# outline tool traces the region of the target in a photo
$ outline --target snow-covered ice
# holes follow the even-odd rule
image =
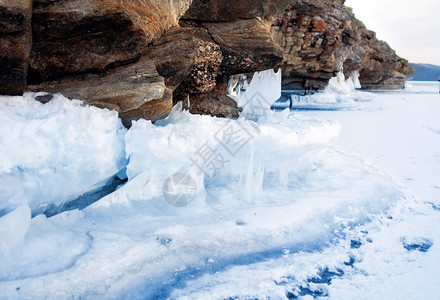
[[[11,299],[119,298],[148,299],[225,299],[323,297],[338,299],[435,298],[439,296],[438,281],[440,230],[440,150],[439,95],[432,92],[437,86],[412,83],[403,91],[364,94],[371,100],[354,110],[330,111],[273,112],[262,109],[262,100],[275,101],[279,96],[280,73],[266,71],[254,76],[255,82],[236,98],[248,104],[247,118],[233,120],[194,115],[175,107],[170,117],[155,124],[140,119],[126,132],[113,112],[87,107],[76,101],[70,102],[60,96],[54,103],[42,104],[32,101],[33,95],[3,99],[0,120],[11,131],[1,133],[2,157],[2,175],[10,191],[19,190],[21,196],[13,198],[3,191],[0,203],[6,211],[0,219],[0,224],[18,225],[11,229],[0,231],[0,245],[7,245],[0,258],[0,298]],[[92,188],[125,167],[128,183],[82,210],[66,211],[49,218],[39,214],[30,220],[30,209],[42,203],[61,203]],[[171,206],[164,198],[165,182],[174,174],[185,174],[195,182],[191,188],[194,198],[184,207]],[[344,95],[354,102],[363,91],[347,91]],[[189,192],[186,187],[176,190],[166,190],[169,194]],[[40,183],[36,188],[26,188],[27,180]],[[15,177],[8,177],[12,170],[16,170]],[[37,194],[43,190],[46,200]],[[61,191],[56,183],[67,188]]]
[[[59,94],[47,104],[43,104],[34,100],[35,94],[27,94],[23,97],[14,97],[0,96],[0,216],[21,205],[28,205],[32,210],[42,211],[50,204],[59,204],[71,200],[95,187],[105,184],[107,180],[125,166],[124,137],[126,131],[123,127],[115,112],[82,105],[81,101],[70,101]]]
[[[372,101],[364,103],[363,110],[337,111],[301,111],[302,116],[338,120],[342,128],[340,136],[334,140],[334,146],[349,153],[358,153],[368,161],[384,169],[402,189],[406,197],[392,206],[387,212],[372,219],[372,221],[348,230],[345,239],[341,239],[320,251],[293,252],[285,251],[283,257],[250,264],[232,266],[221,272],[205,274],[196,280],[189,281],[184,288],[174,290],[170,298],[182,299],[209,298],[222,299],[230,297],[243,299],[272,297],[285,298],[376,299],[436,299],[440,297],[438,270],[440,266],[440,187],[440,138],[439,134],[440,122],[437,116],[440,112],[440,97],[438,93],[438,82],[409,82],[405,90],[373,93]]]

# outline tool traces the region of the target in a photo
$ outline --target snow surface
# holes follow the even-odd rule
[[[0,183],[0,216],[22,205],[28,205],[33,210],[43,211],[49,204],[60,204],[66,201],[73,199],[94,187],[101,185],[125,166],[124,137],[126,131],[123,127],[115,112],[82,105],[81,101],[70,101],[59,94],[47,104],[43,104],[34,100],[35,94],[27,94],[23,97],[0,96]]]
[[[346,111],[269,112],[263,109],[261,99],[272,101],[278,98],[280,74],[267,71],[253,76],[257,84],[236,97],[248,104],[247,118],[232,120],[192,115],[176,106],[170,117],[155,124],[141,119],[126,132],[113,112],[84,106],[78,101],[70,102],[60,96],[53,102],[44,105],[31,100],[36,95],[1,99],[0,121],[8,131],[1,132],[2,158],[2,180],[10,191],[19,190],[20,196],[2,196],[0,203],[10,213],[0,217],[0,232],[0,299],[64,299],[68,298],[107,299],[123,298],[144,299],[304,298],[317,297],[340,299],[438,298],[440,243],[440,124],[438,119],[440,104],[435,84],[410,83],[405,91],[364,94],[372,100],[363,103],[363,107]],[[82,210],[67,211],[49,218],[39,215],[30,219],[30,211],[40,204],[65,202],[110,177],[126,166],[128,182],[117,190]],[[185,174],[195,182],[190,191],[194,196],[186,207],[175,207],[164,200],[164,193],[189,193],[188,189],[171,190],[167,180],[174,174]],[[25,188],[28,180],[40,183],[36,188]],[[364,92],[352,91],[354,99]]]
[[[337,119],[342,125],[341,136],[333,142],[335,146],[348,152],[362,154],[370,163],[374,163],[387,171],[400,186],[407,197],[395,203],[386,213],[376,216],[372,221],[348,230],[345,239],[341,239],[320,251],[293,252],[287,247],[282,258],[268,259],[256,263],[229,267],[224,271],[213,274],[205,274],[196,280],[189,281],[185,287],[173,291],[172,298],[187,299],[198,299],[209,298],[222,299],[230,297],[243,299],[272,297],[276,299],[285,297],[310,299],[314,297],[336,299],[438,299],[440,295],[438,270],[440,266],[440,133],[439,129],[440,97],[438,93],[438,83],[409,82],[406,89],[402,91],[373,93],[373,101],[364,103],[364,109],[347,111],[302,111],[300,116]]]

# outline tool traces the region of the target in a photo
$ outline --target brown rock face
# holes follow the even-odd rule
[[[205,114],[220,117],[225,117],[238,118],[242,109],[238,107],[236,102],[228,96],[227,88],[228,78],[227,76],[218,76],[216,82],[215,88],[211,91],[202,93],[198,93],[197,91],[193,91],[183,84],[176,89],[173,94],[173,103],[176,104],[180,101],[182,101],[184,109],[188,109],[192,114]]]
[[[33,29],[33,45],[31,61],[31,75],[30,82],[36,83],[68,75],[87,72],[102,72],[109,68],[137,60],[143,52],[147,44],[160,37],[167,30],[177,23],[179,19],[189,6],[191,0],[175,0],[171,1],[159,0],[152,0],[148,1],[136,0],[35,0],[34,5],[32,25]]]
[[[31,24],[32,4],[32,0],[0,0],[0,94],[5,94],[18,95],[22,94],[26,86],[28,65],[31,47]]]
[[[356,25],[353,21],[353,15],[338,1],[301,0],[293,2],[283,13],[274,18],[272,28],[275,39],[284,49],[284,61],[282,65],[283,75],[283,86],[287,89],[298,89],[305,88],[318,89],[326,86],[330,78],[334,77],[341,69],[344,62],[354,47],[359,43],[361,38],[357,31]]]
[[[113,109],[118,111],[125,125],[130,125],[131,120],[142,118],[153,120],[157,120],[166,117],[171,110],[172,106],[171,92],[165,86],[164,78],[158,74],[152,61],[147,58],[142,58],[136,63],[127,66],[123,66],[98,74],[88,74],[64,78],[60,80],[52,81],[29,87],[31,91],[42,91],[52,94],[60,92],[65,96],[72,99],[82,99],[84,103],[97,106],[103,108]],[[42,101],[48,101],[47,97],[43,97]]]
[[[184,86],[186,92],[197,92],[201,93],[211,91],[216,85],[216,79],[223,57],[220,47],[212,40],[206,29],[192,23],[181,22],[181,26],[176,26],[171,29],[151,47],[148,48],[148,55],[155,63],[158,73],[165,78],[166,86],[173,90],[179,85]]]
[[[224,75],[231,75],[241,73],[246,73],[273,68],[282,62],[283,56],[282,50],[279,46],[272,38],[270,30],[270,22],[265,21],[260,18],[246,20],[241,20],[225,23],[203,23],[203,26],[207,28],[214,41],[220,46],[223,54],[223,61],[221,65],[221,73]]]
[[[227,22],[242,19],[249,19],[259,17],[269,17],[281,12],[288,4],[291,0],[239,0],[232,2],[229,0],[194,0],[192,5],[183,17],[183,19],[187,19],[200,21],[219,22]]]
[[[225,76],[238,73],[251,72],[272,68],[279,64],[282,59],[282,52],[279,46],[272,38],[270,30],[270,23],[259,18],[248,20],[238,20],[233,22],[219,23],[204,23],[200,24],[190,21],[181,21],[179,26],[174,27],[148,49],[148,56],[155,61],[156,67],[160,75],[164,76],[167,87],[173,90],[173,102],[186,101],[189,97],[191,104],[189,110],[193,113],[209,114],[215,116],[227,116],[238,117],[237,105],[231,105],[232,99],[226,96],[227,92],[225,82]]]
[[[172,110],[173,104],[172,97],[172,93],[167,87],[164,93],[161,98],[156,99],[146,102],[142,105],[136,109],[124,112],[120,114],[123,124],[127,127],[131,127],[131,121],[141,119],[141,118],[149,120],[154,121],[166,118]]]
[[[226,97],[226,87],[216,88],[218,78],[231,74],[257,71],[274,67],[282,61],[282,51],[271,35],[269,22],[255,17],[271,14],[284,8],[288,1],[261,1],[251,6],[248,1],[240,0],[236,4],[241,7],[240,16],[250,20],[234,20],[240,17],[232,16],[230,23],[212,23],[219,20],[219,16],[209,15],[202,18],[206,23],[183,21],[179,25],[177,21],[190,6],[191,0],[176,0],[172,1],[156,0],[119,1],[113,0],[35,0],[33,21],[34,41],[28,81],[34,84],[31,88],[51,93],[60,92],[71,98],[85,99],[86,103],[118,110],[123,121],[128,124],[131,120],[142,117],[154,120],[164,117],[171,107],[171,96],[173,92],[175,102],[186,99],[189,94],[197,103],[191,108],[193,112],[224,116],[237,114],[236,105],[230,105],[233,100]],[[224,4],[229,7],[230,3],[211,1],[208,6],[212,8]],[[140,83],[131,79],[139,73],[144,80]],[[200,3],[193,3],[191,9],[196,12]],[[209,105],[205,98],[214,101],[215,105]],[[151,89],[151,94],[145,93],[146,89]],[[144,71],[146,63],[151,67]],[[158,70],[155,75],[151,66]],[[156,75],[162,76],[158,81]]]
[[[241,109],[237,107],[237,103],[231,98],[226,95],[218,93],[212,92],[201,94],[193,94],[189,95],[190,103],[189,112],[195,114],[208,115],[220,117],[229,117],[234,119],[238,118],[240,113]]]
[[[321,88],[343,67],[346,72],[360,69],[361,81],[365,88],[398,88],[404,84],[404,74],[409,71],[406,61],[398,57],[386,43],[378,41],[340,0],[238,0],[234,2],[223,0],[33,0],[0,0],[0,94],[21,94],[28,83],[28,90],[63,94],[70,98],[78,98],[89,104],[117,110],[126,125],[139,118],[157,120],[167,116],[174,102],[189,100],[191,113],[237,117],[240,110],[232,99],[227,96],[226,83],[230,75],[251,73],[282,65],[284,88]],[[39,99],[48,102],[50,95]]]
[[[344,62],[344,69],[347,73],[353,70],[360,70],[360,81],[364,89],[400,89],[404,86],[406,79],[406,75],[410,74],[411,70],[408,66],[408,61],[397,56],[395,52],[386,42],[377,40],[375,33],[367,30],[363,24],[359,22],[359,26],[362,30],[362,42],[354,48],[352,53],[348,59]]]
[[[327,85],[329,79],[343,68],[347,76],[351,71],[360,70],[360,82],[365,89],[382,88],[389,89],[402,88],[405,80],[405,75],[409,73],[406,60],[400,58],[395,53],[386,43],[377,40],[374,33],[367,30],[363,24],[355,18],[351,9],[344,6],[344,1],[340,0],[329,1],[319,0],[303,0],[292,2],[284,12],[274,17],[272,23],[272,29],[275,40],[284,48],[284,60],[282,65],[283,73],[283,88],[288,89],[320,89]]]
[[[174,103],[181,101],[186,102],[188,98],[191,104],[189,108],[191,113],[204,114],[209,114],[213,116],[229,117],[238,117],[239,111],[235,102],[227,96],[226,76],[235,74],[253,72],[272,68],[278,65],[282,60],[282,52],[280,47],[272,38],[270,30],[270,23],[259,18],[220,23],[204,23],[200,25],[194,22],[181,22],[181,27],[172,29],[152,47],[151,52],[155,59],[159,73],[166,78],[167,86],[174,89],[173,98]]]

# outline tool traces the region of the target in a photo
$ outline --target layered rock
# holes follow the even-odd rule
[[[207,28],[212,38],[221,48],[223,55],[223,60],[221,66],[221,73],[224,75],[253,72],[272,68],[280,64],[283,58],[283,52],[279,45],[273,40],[270,29],[271,27],[270,23],[260,18],[245,20],[240,20],[224,23],[203,23],[203,26]]]
[[[217,82],[224,82],[229,74],[257,71],[274,67],[282,61],[282,50],[271,37],[270,24],[258,17],[281,10],[280,3],[287,1],[257,1],[256,6],[248,6],[248,1],[241,0],[236,3],[242,8],[240,16],[234,17],[228,23],[217,23],[222,14],[204,16],[203,22],[183,21],[178,24],[178,20],[193,1],[159,1],[75,0],[35,0],[33,24],[34,31],[34,41],[28,81],[33,84],[29,89],[44,91],[49,93],[60,92],[68,97],[82,99],[89,104],[118,110],[125,124],[129,124],[131,120],[142,117],[154,120],[165,117],[171,108],[173,93],[174,103],[190,98],[192,112],[223,116],[237,116],[238,109],[227,96],[227,90],[223,85],[217,86]],[[197,15],[197,7],[201,4],[196,0],[191,7],[193,17]],[[218,5],[218,1],[211,1],[207,7]],[[251,16],[256,18],[242,20],[237,18]],[[210,98],[215,105],[207,105]],[[141,81],[135,77],[141,76]]]
[[[284,88],[321,89],[343,66],[346,71],[359,70],[364,87],[393,88],[402,86],[407,68],[406,61],[398,57],[387,44],[379,41],[355,18],[350,9],[343,6],[343,0],[326,1],[322,0],[236,0],[233,5],[227,0],[38,0],[21,1],[0,0],[0,94],[21,94],[28,83],[30,91],[43,91],[49,94],[38,99],[44,102],[51,98],[51,94],[59,92],[70,98],[82,99],[86,104],[117,110],[126,125],[139,118],[157,120],[166,117],[176,102],[183,101],[191,112],[226,117],[237,117],[241,109],[227,95],[226,84],[230,76],[273,68],[281,64],[284,76]]]
[[[198,114],[215,116],[219,117],[238,118],[240,113],[242,109],[238,107],[237,103],[231,98],[221,91],[220,93],[216,92],[210,92],[202,94],[190,94],[190,105],[188,105],[183,100],[184,108],[189,110],[190,113],[194,114]]]
[[[32,0],[0,0],[0,94],[5,94],[18,95],[22,94],[25,89],[27,80],[27,72],[31,47],[31,26],[32,4]]]
[[[179,19],[189,6],[191,0],[151,0],[147,1],[139,0],[35,0],[34,5],[32,25],[33,29],[33,46],[30,66],[32,71],[30,81],[36,83],[68,75],[89,72],[101,72],[112,67],[136,60],[140,57],[148,44],[162,36],[168,29],[177,24]]]
[[[154,60],[147,55],[149,45],[158,39],[173,26],[177,26],[179,19],[190,5],[191,0],[178,0],[168,1],[162,0],[138,1],[94,0],[35,0],[32,25],[34,37],[28,81],[32,84],[29,89],[35,91],[43,91],[49,94],[59,92],[70,98],[80,99],[89,104],[118,111],[124,124],[128,127],[132,120],[143,118],[155,121],[166,117],[172,109],[172,91],[166,87],[165,79],[158,74]]]
[[[359,43],[361,38],[359,34],[351,12],[343,6],[341,1],[302,0],[292,2],[283,13],[274,17],[272,23],[272,28],[275,40],[284,48],[284,60],[282,65],[283,75],[283,85],[285,89],[318,89],[326,86],[330,78],[334,77],[341,69],[344,62],[354,47]]]
[[[223,116],[238,117],[240,110],[233,99],[227,96],[227,84],[228,76],[236,74],[259,71],[275,67],[282,61],[283,55],[282,50],[278,44],[272,39],[270,22],[264,18],[282,11],[289,1],[283,0],[265,0],[253,1],[245,0],[235,1],[233,6],[229,1],[217,0],[194,0],[189,9],[182,19],[181,25],[193,28],[200,27],[207,30],[212,41],[220,47],[221,57],[209,55],[202,58],[205,67],[201,68],[196,66],[191,73],[177,88],[173,94],[174,102],[181,101],[186,103],[189,98],[189,110],[193,113],[209,114],[215,116]],[[214,77],[209,77],[206,71],[214,73]],[[214,62],[219,63],[219,69]],[[207,82],[214,83],[208,86]]]
[[[283,11],[284,8],[288,5],[291,0],[241,0],[232,2],[229,0],[194,0],[191,6],[182,19],[192,20],[214,22],[228,22],[241,19],[250,19],[258,17],[270,17]]]
[[[219,72],[223,57],[222,52],[219,45],[214,42],[206,29],[190,22],[181,22],[180,25],[172,28],[148,50],[147,54],[155,63],[158,73],[166,79],[166,84],[170,89],[174,90],[180,85],[185,86],[185,93],[197,92],[201,93],[211,91],[216,85],[216,77]]]
[[[364,89],[401,89],[404,85],[406,80],[406,76],[412,72],[408,65],[408,61],[399,57],[396,53],[386,42],[377,40],[375,33],[366,29],[364,25],[359,22],[359,27],[362,28],[362,36],[361,43],[354,48],[351,54],[344,63],[344,71],[348,73],[354,70],[360,70],[360,80],[361,84]]]
[[[282,46],[284,51],[283,72],[283,88],[288,89],[319,89],[326,86],[330,78],[343,69],[347,75],[353,71],[360,71],[360,82],[365,89],[377,88],[395,89],[404,87],[405,75],[411,72],[407,66],[407,61],[397,56],[395,52],[384,42],[378,40],[373,32],[367,30],[363,23],[356,19],[351,9],[344,6],[344,0],[325,1],[321,0],[302,0],[292,2],[283,13],[275,16],[272,21],[272,29],[275,40]]]
[[[166,88],[164,78],[157,73],[154,63],[149,59],[144,57],[136,63],[112,69],[102,73],[96,74],[86,74],[79,76],[66,77],[62,79],[47,82],[37,85],[29,86],[29,89],[36,92],[43,91],[49,95],[39,97],[40,101],[45,102],[51,99],[51,94],[57,93],[61,91],[64,96],[73,99],[82,99],[84,103],[118,111],[125,125],[129,126],[131,121],[141,118],[149,119],[154,121],[166,117],[172,109],[172,104],[171,91]]]

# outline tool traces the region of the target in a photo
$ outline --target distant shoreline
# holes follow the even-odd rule
[[[414,68],[414,73],[407,76],[407,80],[410,81],[438,81],[440,77],[440,66],[435,65],[431,64],[427,64],[409,63],[410,67]]]

